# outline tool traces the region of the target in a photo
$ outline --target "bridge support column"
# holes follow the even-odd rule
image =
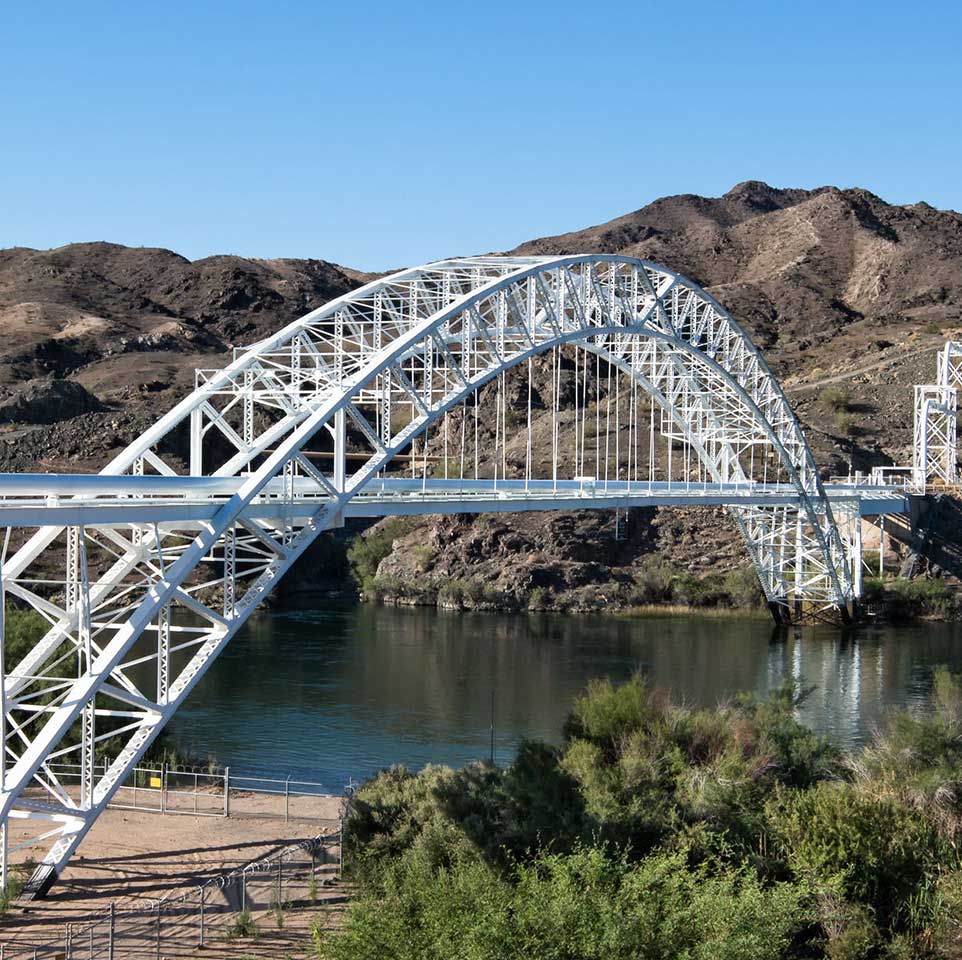
[[[334,414],[334,463],[333,474],[334,486],[340,492],[344,491],[346,480],[346,413],[342,407]]]
[[[335,413],[333,419],[333,485],[339,492],[343,492],[346,487],[347,470],[346,461],[346,415],[343,408]],[[329,528],[342,528],[345,522],[343,512],[339,512],[330,520]]]
[[[788,625],[789,621],[787,606],[777,601],[769,600],[767,605],[775,623],[778,626],[784,626]]]

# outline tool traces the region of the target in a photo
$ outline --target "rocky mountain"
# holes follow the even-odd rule
[[[905,462],[911,449],[911,385],[932,380],[935,351],[947,337],[962,336],[962,215],[920,203],[895,207],[862,189],[778,189],[753,181],[740,184],[718,199],[686,195],[664,198],[606,224],[524,243],[511,253],[618,252],[655,260],[692,277],[729,308],[758,343],[794,403],[822,467],[831,473],[881,462]],[[15,247],[0,253],[0,470],[94,470],[191,387],[194,368],[224,363],[230,346],[250,342],[361,283],[368,275],[321,260],[254,260],[224,255],[192,262],[170,251],[94,243],[43,251]],[[625,595],[609,585],[632,582],[637,566],[655,549],[696,573],[738,565],[742,558],[724,514],[712,511],[638,512],[615,540],[612,518],[554,517],[548,525],[523,516],[425,521],[412,537],[433,546],[427,571],[400,547],[384,560],[385,575],[397,582],[425,580],[425,573],[485,586],[488,594],[523,603],[532,590],[574,596],[576,605],[592,606]],[[707,556],[700,530],[714,528],[715,550]],[[823,397],[829,384],[840,387],[831,410]],[[846,393],[844,416],[838,416],[838,393]]]
[[[9,425],[0,440],[0,470],[94,470],[150,422],[192,388],[196,367],[215,367],[226,361],[230,346],[252,342],[364,281],[367,275],[320,260],[255,260],[222,255],[192,262],[168,250],[126,247],[107,243],[83,243],[44,251],[22,248],[0,250],[0,422]],[[29,427],[36,423],[56,424],[40,432]]]
[[[687,195],[664,198],[616,220],[567,234],[530,241],[512,250],[512,254],[621,253],[660,262],[696,280],[731,311],[760,347],[790,397],[825,475],[912,459],[912,385],[933,380],[936,352],[947,339],[962,336],[962,215],[920,203],[896,207],[862,189],[781,190],[753,180],[737,185],[720,199]],[[740,568],[745,562],[743,547],[724,510],[633,511],[627,524],[597,516],[536,518],[514,515],[429,521],[402,536],[380,570],[390,590],[417,601],[431,598],[431,582],[473,584],[475,596],[498,602],[594,609],[658,595],[660,572],[649,569],[657,556],[688,577],[687,586],[675,599],[694,600],[700,587],[690,579]]]

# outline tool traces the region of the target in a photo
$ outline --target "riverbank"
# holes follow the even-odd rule
[[[556,529],[568,522],[567,538],[547,552],[543,541],[537,551],[531,537],[521,538],[498,519],[482,517],[463,521],[442,518],[428,531],[413,518],[389,518],[367,528],[347,533],[331,544],[323,577],[340,576],[343,596],[358,596],[381,604],[465,611],[583,613],[650,616],[654,610],[669,615],[767,616],[765,599],[753,567],[743,559],[739,547],[723,541],[711,555],[680,563],[661,554],[641,553],[621,542],[602,544],[607,533],[600,518],[571,515],[543,523]],[[962,619],[962,594],[957,581],[924,574],[909,581],[890,574],[883,579],[866,577],[861,610],[871,622],[896,624],[933,620],[949,622]],[[690,547],[694,536],[676,523],[670,530]],[[584,527],[585,521],[599,520],[598,529]],[[636,527],[644,518],[632,521]]]

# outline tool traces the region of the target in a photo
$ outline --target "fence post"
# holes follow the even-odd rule
[[[288,774],[285,784],[285,821],[289,821],[289,816],[290,778],[290,774]]]
[[[161,813],[166,813],[167,807],[167,780],[168,766],[166,762],[163,762],[161,770]]]
[[[241,895],[240,912],[243,913],[246,909],[246,871],[241,871]]]
[[[344,817],[342,813],[339,817],[339,855],[338,872],[339,876],[343,876],[344,850]]]
[[[114,960],[114,946],[115,924],[115,906],[114,901],[111,901],[109,907],[108,934],[108,960]]]
[[[230,782],[230,769],[228,765],[224,770],[224,817],[226,818],[230,816],[230,800],[229,796]]]
[[[66,960],[70,960],[71,950],[71,924],[66,922],[65,927],[64,939],[65,951],[65,956]]]
[[[200,887],[200,929],[199,946],[204,948],[205,944],[205,888],[202,884]]]

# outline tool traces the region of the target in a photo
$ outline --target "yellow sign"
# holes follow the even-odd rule
[[[162,780],[161,777],[151,776],[149,780],[149,786],[153,788],[161,788],[162,784]]]

